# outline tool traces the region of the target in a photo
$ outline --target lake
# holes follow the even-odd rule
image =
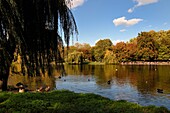
[[[126,101],[137,103],[141,105],[147,106],[149,105],[164,106],[170,109],[170,66],[166,66],[160,65],[158,66],[154,65],[150,66],[150,65],[145,66],[139,65],[141,66],[134,65],[136,66],[131,66],[125,65],[127,66],[117,65],[82,65],[84,66],[76,65],[65,65],[65,71],[66,75],[65,75],[60,78],[58,78],[59,74],[56,70],[52,76],[34,77],[15,75],[9,77],[9,84],[12,85],[16,84],[18,82],[22,82],[28,85],[28,88],[34,90],[39,87],[43,85],[48,85],[54,89],[65,89],[70,90],[75,92],[88,93],[93,93],[107,97],[113,100],[128,100]],[[157,92],[157,89],[163,89],[163,93],[161,93]]]

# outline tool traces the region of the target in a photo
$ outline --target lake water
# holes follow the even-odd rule
[[[68,65],[64,67],[67,75],[61,77],[61,79],[58,78],[58,73],[56,73],[52,76],[36,77],[25,77],[17,75],[9,77],[9,84],[15,84],[20,81],[28,85],[29,88],[34,90],[34,89],[39,87],[42,85],[48,85],[55,89],[65,89],[70,90],[75,92],[88,93],[93,93],[107,97],[113,100],[128,100],[126,101],[137,103],[141,105],[147,106],[149,105],[164,106],[170,109],[170,66],[131,66],[109,65],[85,65],[81,66],[77,65]],[[159,93],[158,94],[157,89],[163,89],[163,93]],[[110,84],[108,84],[108,81],[110,81]]]

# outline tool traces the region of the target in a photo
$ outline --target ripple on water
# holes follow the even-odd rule
[[[127,83],[128,84],[120,85],[122,86],[115,84],[117,83],[113,81],[113,83],[109,85],[107,83],[103,83],[99,85],[95,82],[95,79],[90,79],[92,80],[88,81],[87,77],[82,77],[75,76],[77,77],[72,76],[68,76],[61,79],[58,79],[56,81],[56,85],[57,89],[67,89],[75,92],[82,93],[92,93],[96,94],[109,98],[113,100],[126,100],[130,102],[137,103],[144,106],[153,105],[160,106],[164,106],[170,109],[170,94],[159,94],[157,93],[153,94],[149,92],[145,92],[143,93],[139,92],[136,88]],[[66,79],[66,81],[65,83],[62,79]]]

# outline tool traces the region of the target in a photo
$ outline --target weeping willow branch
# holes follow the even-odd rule
[[[19,53],[21,55],[22,61],[22,68],[24,71],[24,66],[26,66],[28,70],[29,75],[38,75],[40,68],[44,72],[45,68],[52,62],[55,61],[56,63],[62,61],[61,52],[59,48],[64,46],[64,40],[68,47],[71,38],[74,34],[78,34],[78,30],[72,13],[66,4],[65,0],[1,0],[0,3],[0,48],[4,48],[4,51],[8,52],[10,57],[7,57],[6,60],[12,61],[13,54],[17,46],[21,47]],[[64,35],[60,35],[60,29]],[[22,72],[25,73],[25,71]]]

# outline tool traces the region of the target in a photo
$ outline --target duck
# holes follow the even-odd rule
[[[163,89],[157,89],[158,94],[159,93],[163,93]]]
[[[51,86],[47,86],[45,89],[46,92],[50,91],[51,88],[49,87]]]
[[[38,91],[36,92],[42,92],[46,89],[44,88],[46,87],[42,86],[36,90]]]
[[[18,86],[18,87],[25,84],[22,84],[24,83],[19,82],[15,85]]]
[[[15,85],[18,87],[18,92],[21,93],[25,92],[25,88],[28,86],[23,84],[24,83],[19,82]]]
[[[108,79],[107,84],[110,84],[111,82],[111,80],[109,80]]]
[[[35,91],[40,92],[47,92],[51,90],[51,87],[49,86],[42,86]]]
[[[19,87],[18,85],[19,91],[17,92],[21,93],[25,92],[25,88],[24,85],[20,85]]]

